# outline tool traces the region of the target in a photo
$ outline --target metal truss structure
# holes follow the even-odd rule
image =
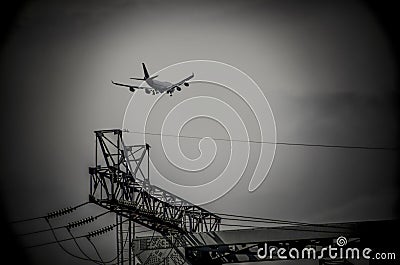
[[[124,264],[123,245],[123,231],[128,231],[129,242],[133,242],[134,234],[134,222],[167,236],[190,233],[219,231],[221,218],[214,214],[179,197],[151,184],[149,177],[149,152],[150,148],[149,144],[137,145],[125,145],[122,135],[123,131],[118,129],[95,131],[96,138],[95,167],[89,167],[90,181],[90,201],[117,214],[117,237],[118,241],[117,248],[120,255],[119,264]],[[132,256],[132,247],[128,247],[128,261]],[[123,229],[123,225],[127,223],[129,229]]]

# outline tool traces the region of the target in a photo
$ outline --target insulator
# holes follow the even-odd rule
[[[94,221],[96,218],[92,216],[85,218],[80,220],[68,223],[67,228],[68,226],[68,229],[74,228],[80,226],[87,224]]]
[[[62,216],[63,215],[69,214],[70,213],[74,211],[76,209],[72,207],[68,207],[57,211],[51,212],[47,214],[47,218],[50,219]]]
[[[108,232],[112,230],[113,230],[114,226],[115,225],[110,225],[108,226],[107,226],[97,230],[89,232],[87,236],[88,237],[92,237],[100,235]]]

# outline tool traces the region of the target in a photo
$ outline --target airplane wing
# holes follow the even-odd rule
[[[111,80],[112,84],[125,87],[129,88],[130,91],[134,92],[136,88],[137,89],[141,89],[152,90],[152,88],[145,87],[141,87],[132,85],[126,84],[115,82]]]
[[[188,81],[194,77],[194,73],[191,74],[191,75],[184,79],[174,84],[173,83],[170,87],[169,86],[167,90],[168,90],[172,89],[176,87],[180,87],[180,86]]]

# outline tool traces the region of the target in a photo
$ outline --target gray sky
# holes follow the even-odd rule
[[[380,146],[396,146],[398,141],[397,76],[397,66],[388,40],[368,9],[357,1],[305,1],[300,4],[296,1],[122,1],[31,1],[21,12],[0,54],[0,84],[2,88],[3,135],[4,165],[0,191],[8,219],[16,219],[42,215],[49,211],[87,200],[89,178],[87,168],[93,165],[94,138],[93,131],[97,129],[121,127],[124,113],[131,95],[128,91],[111,85],[110,79],[127,81],[129,76],[142,76],[140,62],[146,62],[151,73],[175,63],[195,59],[208,59],[230,64],[249,74],[260,87],[271,106],[275,117],[278,141],[323,144]],[[204,207],[212,211],[311,222],[357,221],[393,218],[398,197],[397,174],[397,153],[385,151],[367,151],[278,146],[274,162],[267,179],[255,192],[249,192],[248,187],[259,146],[252,146],[249,165],[240,181],[228,194]],[[194,85],[172,99],[170,104],[161,104],[153,119],[152,128],[159,128],[161,117],[182,100],[198,94],[224,98],[224,91],[214,86]],[[200,173],[192,175],[184,173],[172,181],[184,181],[188,186],[207,181],[222,170],[229,148],[222,143],[214,164]],[[203,136],[227,136],[222,127],[212,121],[197,119],[185,127],[182,133]],[[51,264],[51,258],[58,257],[61,264],[74,264],[56,246],[28,252],[34,264]],[[253,131],[254,119],[241,101],[230,95],[226,97],[244,118],[249,131]],[[154,161],[166,175],[176,176],[177,169],[166,164],[165,157],[154,151]],[[182,150],[189,158],[198,156],[197,143],[181,141]],[[114,237],[107,237],[98,243],[103,250],[113,243]],[[82,217],[100,211],[94,206],[82,211]],[[161,150],[158,139],[148,138],[154,150]],[[23,244],[31,244],[44,238],[23,240]],[[25,229],[35,229],[33,224]]]

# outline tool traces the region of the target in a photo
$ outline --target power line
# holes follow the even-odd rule
[[[248,222],[254,223],[271,224],[279,224],[292,225],[294,224],[283,222],[275,222],[259,220],[249,220],[236,218],[232,218],[226,217],[228,218],[223,218],[224,222],[226,220],[231,221]]]
[[[118,262],[114,263],[110,263],[116,260],[120,255],[120,252],[118,252],[116,257],[115,257],[111,260],[103,262],[110,265],[116,265],[121,263]],[[124,250],[127,242],[128,237],[128,233],[125,237],[125,241],[123,247]],[[150,230],[146,231],[135,232],[135,234],[138,233],[146,232],[150,231],[154,231],[149,229]],[[128,259],[124,259],[123,262],[127,261],[131,258],[126,258]],[[141,254],[143,251],[137,254],[137,255]],[[94,247],[96,248],[95,245]]]
[[[275,219],[259,217],[246,216],[234,214],[226,213],[214,213],[217,215],[223,216],[236,217],[246,219],[259,220],[263,221],[267,223],[285,224],[298,225],[311,225],[313,224],[302,222],[293,221],[285,220]],[[230,219],[225,217],[222,219]]]
[[[258,228],[264,228],[282,230],[300,231],[303,232],[313,232],[313,230],[305,229],[300,228],[291,226],[279,226],[275,227],[259,226],[246,225],[236,224],[219,224],[222,226],[238,227],[249,228],[257,229]],[[325,233],[331,233],[336,234],[339,232],[343,233],[346,231],[339,231],[323,230],[319,230],[316,232]],[[343,227],[342,229],[344,229]]]
[[[106,263],[110,263],[114,261],[119,258],[121,252],[118,252],[116,256],[112,259],[108,261],[104,262]],[[125,237],[125,240],[123,245],[123,249],[125,249],[126,243],[127,243],[129,234],[127,233]],[[111,263],[114,264],[118,264],[118,262],[116,263]],[[95,245],[94,248],[96,248]]]
[[[102,260],[101,256],[98,254],[100,253],[94,243],[87,238],[91,244],[97,254],[101,260],[102,261],[94,260],[93,258],[93,262],[96,262],[98,264],[108,264],[113,265],[111,264],[116,264],[119,262],[115,263],[110,263],[116,260],[120,255],[120,252],[118,252],[116,256],[113,258],[107,261]],[[128,240],[128,234],[129,236],[128,232],[127,234],[124,241],[123,248],[124,249]],[[80,247],[78,243],[77,240],[74,240],[79,249]],[[74,237],[72,233],[71,232],[71,236]],[[85,253],[84,255],[86,256]]]
[[[55,237],[55,241],[52,243],[57,243],[64,252],[73,257],[79,259],[83,260],[92,261],[91,259],[84,258],[74,254],[66,249],[62,246],[61,242],[67,240],[58,240],[57,236],[56,236],[55,232],[52,228],[52,226],[49,220],[47,218],[46,220],[49,226],[52,230],[51,229],[54,239]],[[71,238],[71,240],[76,240],[75,238]],[[32,247],[28,247],[26,248],[30,248]],[[35,247],[34,245],[33,247]]]
[[[57,230],[70,227],[68,226],[70,225],[66,225],[62,226],[54,227],[51,229],[50,228],[48,229],[36,230],[36,231],[24,233],[22,234],[17,234],[17,236],[24,236],[31,235],[39,233],[46,232],[53,230]],[[93,217],[93,219],[96,219],[110,212],[109,210],[98,215]]]
[[[96,263],[98,264],[100,263],[88,256],[83,250],[78,243],[76,239],[70,230],[71,229],[67,229],[70,235],[73,239],[75,243],[75,244],[79,250],[87,259],[88,260]]]
[[[335,228],[342,229],[345,227],[334,225],[336,224],[321,224],[315,223],[301,222],[285,220],[267,218],[259,217],[247,216],[234,214],[222,213],[216,213],[217,215],[224,216],[229,216],[227,217],[223,217],[223,220],[229,220],[243,222],[255,223],[276,224],[281,224],[298,226],[302,227],[307,226],[327,228]],[[231,218],[231,217],[235,217],[236,218]],[[272,228],[276,228],[278,227],[274,227]]]
[[[332,228],[336,228],[343,229],[343,227],[339,226],[335,226],[334,224],[330,225],[331,224],[323,224],[305,223],[295,222],[275,221],[270,221],[267,218],[265,222],[262,218],[256,219],[246,219],[234,218],[224,217],[223,220],[234,221],[244,222],[253,223],[272,224],[278,224],[289,225],[284,227],[288,227],[290,226],[303,227],[313,227]],[[270,227],[273,228],[278,228],[276,227]]]
[[[294,146],[303,146],[312,147],[331,148],[349,149],[353,149],[372,150],[380,150],[393,151],[397,151],[400,149],[397,147],[380,147],[364,146],[360,146],[340,145],[336,145],[320,144],[300,143],[279,142],[278,142],[275,144],[279,145]]]
[[[27,249],[39,247],[53,244],[61,242],[64,242],[73,240],[73,238],[64,238],[66,239],[62,239],[48,242],[38,244],[25,247]],[[90,234],[86,234],[84,235],[76,236],[75,239],[85,238],[89,236],[90,236]],[[117,225],[115,224],[108,226],[111,228],[113,228]],[[126,220],[121,223],[123,223],[127,221],[129,219],[126,219]]]
[[[110,263],[112,262],[119,258],[121,252],[118,252],[116,256],[112,259],[108,261],[104,261],[105,264],[114,265],[116,265],[120,263],[118,262],[114,263]],[[125,239],[124,242],[122,249],[125,249],[126,244],[128,240],[129,233],[126,233]],[[135,234],[140,233],[149,232],[147,231],[152,231],[154,230],[149,229],[148,230],[140,231],[136,232],[135,230]],[[97,253],[98,252],[96,247],[93,243],[92,245]],[[130,259],[126,259],[122,261],[127,261]],[[123,222],[121,223],[123,223],[128,220],[128,219]],[[154,236],[154,231],[153,233]]]
[[[13,224],[25,222],[41,219],[57,217],[57,216],[69,213],[89,203],[90,202],[85,202],[83,203],[78,205],[74,207],[69,207],[56,211],[47,214],[47,215],[36,217],[24,219],[13,221],[9,223]]]
[[[101,257],[97,248],[94,244],[90,239],[90,233],[87,235],[83,236],[75,237],[72,233],[69,226],[65,226],[71,236],[71,238],[75,243],[79,250],[86,258],[76,255],[69,251],[63,246],[62,247],[61,241],[67,241],[65,240],[58,240],[58,239],[52,226],[49,219],[45,218],[50,227],[57,244],[59,245],[61,249],[69,255],[75,258],[79,259],[93,262],[97,264],[101,264],[105,265],[106,263],[110,263],[114,261],[114,260],[118,258],[120,253],[118,253],[116,257],[110,260],[105,262]],[[93,259],[86,254],[80,246],[78,242],[77,243],[77,238],[81,238],[84,237],[87,239],[94,249],[100,260],[101,261]],[[127,236],[126,236],[124,244],[124,248],[125,247],[127,240]],[[101,214],[97,217],[99,217],[111,211],[107,211],[107,212]]]
[[[94,244],[90,239],[90,237],[87,237],[87,239],[94,249],[101,262],[101,263],[105,265],[105,263],[100,254],[98,250],[97,249],[97,248]]]
[[[269,144],[273,145],[274,144],[278,145],[291,146],[317,147],[326,148],[352,149],[371,150],[379,150],[394,151],[398,151],[400,147],[389,147],[367,146],[345,145],[339,145],[321,144],[303,143],[281,142],[266,141],[246,140],[237,139],[217,138],[211,138],[216,141],[237,142],[251,143],[262,144]],[[186,135],[178,135],[158,133],[147,132],[131,131],[125,129],[123,132],[128,133],[147,135],[158,136],[162,136],[180,138],[193,139],[197,139],[201,140],[205,137],[192,136]]]

